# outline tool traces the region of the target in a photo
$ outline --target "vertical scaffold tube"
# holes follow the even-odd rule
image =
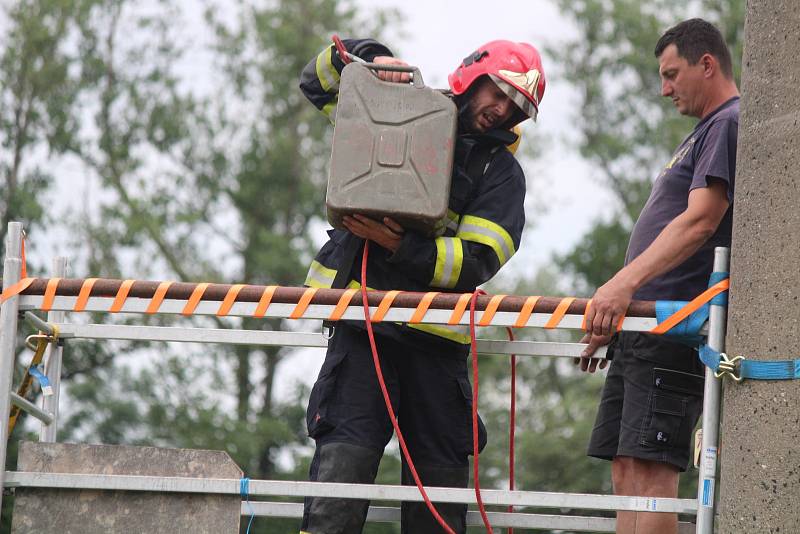
[[[722,380],[716,378],[711,368],[706,368],[705,375],[704,402],[702,420],[703,431],[698,484],[698,509],[696,521],[696,534],[713,534],[714,524],[714,504],[716,489],[716,469],[718,457],[720,399]],[[727,306],[711,304],[709,314],[708,347],[723,353],[726,332]],[[718,246],[715,250],[714,272],[728,272],[730,249]]]
[[[3,302],[0,311],[0,478],[0,488],[4,487],[5,479],[5,466],[8,438],[8,427],[10,403],[10,397],[14,367],[18,314],[18,306],[19,296],[14,296]],[[3,287],[4,291],[20,280],[22,265],[21,255],[22,225],[16,222],[11,222],[8,226],[3,274]],[[0,492],[0,506],[2,506],[2,492]]]
[[[59,343],[55,344],[52,343],[48,346],[45,373],[53,389],[53,394],[49,396],[42,396],[42,410],[52,414],[53,420],[49,425],[42,422],[40,432],[40,441],[53,443],[57,441],[60,389],[62,367],[63,345]],[[67,257],[57,257],[53,259],[52,272],[52,277],[65,278],[67,269]],[[50,311],[47,316],[47,322],[52,323],[62,323],[65,319],[65,311]]]

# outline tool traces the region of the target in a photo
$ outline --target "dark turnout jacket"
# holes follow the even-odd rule
[[[378,246],[371,247],[368,264],[367,283],[369,288],[382,290],[472,292],[476,287],[493,277],[518,249],[525,221],[524,200],[526,186],[523,170],[505,144],[516,139],[508,132],[491,132],[481,135],[467,135],[459,129],[455,152],[448,213],[439,225],[435,236],[429,237],[410,230],[405,232],[399,249],[393,253]],[[300,87],[305,96],[333,122],[335,118],[340,74],[345,66],[331,45],[309,63],[302,72]],[[360,253],[350,265],[342,265],[348,241],[357,238],[348,232],[334,229],[328,231],[329,240],[319,251],[311,265],[304,285],[312,287],[331,287],[339,268],[350,270],[347,287],[360,287]],[[442,338],[459,343],[469,343],[469,338],[464,328],[435,325],[404,325],[379,323],[377,331],[393,337],[400,335],[404,341],[442,342]],[[375,40],[344,40],[347,51],[371,62],[375,57],[392,55],[389,49]],[[488,162],[481,174],[473,172],[475,157]]]

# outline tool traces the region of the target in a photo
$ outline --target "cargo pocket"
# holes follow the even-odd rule
[[[473,452],[472,415],[472,389],[469,381],[466,377],[457,378],[458,386],[464,400],[467,416],[467,421],[466,430],[464,436],[465,447],[464,452],[470,456]],[[478,438],[479,452],[483,450],[487,443],[488,438],[486,428],[479,414],[478,419]]]
[[[317,380],[310,393],[306,416],[308,435],[316,440],[334,428],[335,424],[330,414],[330,409],[335,397],[336,381],[339,367],[347,352],[332,352],[327,355]]]
[[[687,397],[652,391],[650,399],[650,404],[647,416],[644,420],[640,438],[641,444],[661,448],[672,448],[687,443],[691,430],[687,421],[687,405],[689,400]]]

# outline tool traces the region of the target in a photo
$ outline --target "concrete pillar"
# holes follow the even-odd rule
[[[800,358],[800,29],[800,11],[797,0],[747,0],[742,83],[742,113],[740,118],[731,271],[731,292],[727,352],[731,355],[763,360]],[[800,380],[790,381],[749,381],[724,385],[720,456],[721,460],[720,500],[718,533],[795,533],[800,529]]]
[[[207,534],[238,533],[241,515],[241,499],[239,495],[210,495],[191,493],[171,493],[30,488],[16,488],[12,525],[12,534],[54,533],[65,534],[131,534],[136,533],[159,534]],[[19,447],[18,470],[32,472],[238,479],[243,474],[227,453],[216,451],[125,446],[22,442]]]

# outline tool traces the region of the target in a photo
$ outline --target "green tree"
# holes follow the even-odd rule
[[[53,174],[36,155],[63,151],[73,140],[72,131],[77,121],[75,103],[82,85],[80,70],[70,69],[76,65],[69,51],[70,38],[76,35],[76,22],[84,11],[86,2],[55,0],[21,0],[3,5],[4,29],[0,42],[0,143],[3,149],[0,153],[0,236],[4,244],[8,221],[23,221],[28,231],[47,220],[43,199],[53,181]]]
[[[208,53],[216,68],[205,90],[198,90],[179,72],[187,47],[178,30],[182,15],[178,4],[166,1],[144,12],[131,0],[102,0],[86,17],[79,48],[81,63],[96,79],[84,100],[84,115],[90,118],[69,150],[99,187],[93,202],[99,208],[77,214],[76,234],[87,253],[80,265],[87,275],[111,277],[130,276],[288,285],[300,285],[315,246],[311,236],[312,222],[321,220],[330,130],[326,120],[304,99],[297,88],[299,72],[325,45],[332,33],[379,36],[390,14],[382,11],[359,20],[352,2],[328,0],[285,1],[270,3],[241,2],[234,10],[223,4],[210,4],[204,21],[215,38]],[[249,476],[262,478],[305,477],[310,453],[304,427],[304,400],[308,392],[300,387],[292,399],[274,399],[275,372],[289,350],[251,347],[176,348],[161,344],[81,344],[72,349],[73,369],[84,371],[72,375],[68,390],[75,403],[62,435],[80,439],[88,436],[109,443],[151,443],[168,446],[211,447],[227,450]],[[275,329],[292,327],[279,321],[197,320],[195,325]],[[282,532],[296,526],[296,522],[270,521],[269,532]],[[132,363],[127,354],[145,355],[148,364]],[[278,454],[292,458],[288,464],[276,465]],[[394,527],[378,526],[373,532],[393,531]]]

